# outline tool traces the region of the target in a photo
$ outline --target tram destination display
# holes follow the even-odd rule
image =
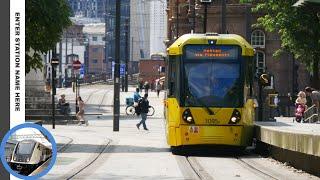
[[[184,51],[185,49],[185,59],[229,59],[233,60],[238,58],[239,52],[239,48],[236,46],[222,46],[202,45],[186,45]]]

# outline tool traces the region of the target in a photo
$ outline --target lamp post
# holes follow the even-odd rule
[[[119,131],[119,127],[120,105],[119,97],[120,95],[120,18],[121,12],[120,10],[121,2],[122,1],[118,0],[116,2],[116,12],[115,31],[115,55],[114,74],[114,99],[113,118],[113,131]]]
[[[51,67],[52,73],[51,71],[52,78],[51,76],[52,84],[52,128],[55,129],[55,103],[56,87],[55,83],[56,77],[56,72],[55,67],[59,65],[59,60],[60,59],[56,58],[56,48],[54,48],[53,53],[53,58],[51,60]]]
[[[226,32],[226,0],[222,0],[221,3],[221,34],[225,34]]]
[[[203,33],[206,33],[207,31],[207,8],[208,4],[209,4],[213,1],[211,0],[200,0],[200,2],[204,4],[204,12],[203,27]]]

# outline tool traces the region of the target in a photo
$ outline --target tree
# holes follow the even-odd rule
[[[26,43],[25,47],[26,51],[26,73],[30,72],[31,69],[40,69],[43,65],[41,56],[46,53],[54,47],[55,47],[56,43],[60,41],[60,38],[64,29],[70,25],[71,25],[71,21],[69,18],[71,12],[66,0],[26,0],[26,22],[25,20],[26,28]]]
[[[301,62],[306,66],[309,71],[311,75],[311,85],[316,88],[319,88],[319,69],[320,47],[320,22],[318,17],[316,11],[312,11],[300,8],[292,7],[296,0],[270,0],[266,1],[260,1],[252,11],[266,14],[258,19],[257,22],[256,27],[263,27],[266,31],[271,32],[278,32],[280,36],[281,40],[281,49],[277,50],[274,54],[275,57],[277,57],[283,52],[289,52],[293,54],[295,58]]]

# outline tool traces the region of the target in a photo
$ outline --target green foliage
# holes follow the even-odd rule
[[[320,22],[317,16],[317,13],[309,9],[298,8],[291,6],[298,0],[270,0],[266,1],[260,1],[252,11],[266,14],[258,19],[257,24],[253,25],[256,27],[261,27],[270,32],[275,32],[279,33],[281,40],[281,48],[273,54],[276,56],[278,56],[284,51],[293,53],[296,59],[297,59],[307,66],[308,70],[314,75],[318,78],[318,68],[315,67],[319,65],[320,49]]]
[[[68,4],[66,0],[26,0],[26,22],[25,20],[26,28],[26,43],[25,47],[26,51],[26,74],[32,69],[39,69],[43,66],[41,58],[42,54],[46,53],[54,47],[60,40],[63,30],[71,24],[69,17],[71,13]]]
[[[252,0],[241,0],[238,2],[243,3],[252,3]]]

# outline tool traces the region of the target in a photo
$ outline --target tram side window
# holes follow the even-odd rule
[[[173,96],[175,95],[176,87],[176,74],[177,76],[176,69],[177,57],[173,56],[175,57],[170,57],[169,62],[169,69],[168,74],[169,78],[167,79],[169,79],[168,83],[169,91],[169,96]]]

